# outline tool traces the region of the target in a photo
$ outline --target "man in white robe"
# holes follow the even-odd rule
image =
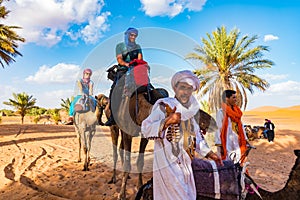
[[[241,122],[242,112],[238,106],[236,105],[237,99],[236,95],[236,91],[232,90],[224,90],[222,98],[223,102],[222,107],[218,111],[216,117],[216,121],[218,128],[215,134],[215,144],[218,150],[218,154],[221,155],[223,160],[233,160],[235,164],[238,162],[242,164],[246,161],[246,157],[244,156],[248,143],[248,139],[245,131]]]
[[[199,78],[189,70],[185,70],[176,73],[171,80],[172,87],[175,92],[175,97],[159,99],[153,107],[150,115],[143,122],[141,127],[142,133],[146,138],[155,140],[154,149],[153,174],[153,191],[155,200],[196,200],[196,190],[192,168],[190,155],[187,153],[193,145],[193,141],[197,142],[195,151],[204,157],[210,158],[222,165],[221,158],[211,151],[200,131],[199,126],[194,117],[200,108],[199,104],[196,99],[191,93],[199,89]]]

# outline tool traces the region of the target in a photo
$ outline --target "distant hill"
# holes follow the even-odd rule
[[[246,111],[247,112],[266,112],[281,111],[300,111],[300,105],[294,105],[296,106],[284,107],[268,106],[263,106],[259,107]]]
[[[272,106],[261,106],[263,107],[258,107],[248,111],[252,112],[268,112],[275,111],[281,109],[280,107]]]
[[[271,119],[282,119],[295,118],[299,119],[300,117],[300,105],[295,105],[297,106],[285,107],[268,106],[264,106],[260,107],[247,111],[244,112],[244,116],[256,116],[256,117],[264,119],[264,118]]]
[[[276,127],[280,129],[290,129],[297,130],[292,128],[296,126],[295,125],[299,124],[300,118],[300,105],[297,105],[288,107],[264,106],[260,107],[247,111],[243,112],[243,122],[246,124],[256,125],[258,124],[263,125],[264,121],[264,119],[269,119],[273,122],[274,122]]]
[[[300,105],[295,105],[297,106],[293,106],[284,108],[286,110],[300,110]]]

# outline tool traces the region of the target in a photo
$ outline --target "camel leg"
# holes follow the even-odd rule
[[[125,133],[120,133],[122,134],[121,141],[119,149],[119,156],[120,154],[121,162],[122,166],[124,166],[124,158],[125,160],[124,151],[125,153],[124,147],[124,143],[126,140],[125,138],[124,140],[123,134],[127,134]],[[128,179],[131,179],[130,175],[128,175]]]
[[[84,161],[84,166],[83,171],[88,171],[88,160],[87,151],[87,147],[82,148],[84,149],[85,158]]]
[[[145,138],[141,138],[140,145],[139,153],[137,161],[137,167],[139,174],[137,188],[140,188],[143,184],[142,175],[144,164],[144,155],[146,147],[148,143],[148,140]]]
[[[124,161],[124,141],[125,143],[124,134],[126,133],[121,132],[122,137],[121,135],[121,141],[119,149],[119,153],[122,165],[123,167]]]
[[[131,135],[124,133],[123,135],[125,155],[124,159],[123,170],[124,170],[123,175],[121,187],[120,194],[119,192],[118,199],[121,200],[125,200],[126,198],[126,187],[127,181],[129,174],[129,173],[131,169],[131,164],[130,159],[131,161],[131,153],[132,137]]]
[[[81,138],[77,130],[78,146],[79,144],[78,149],[78,162],[81,162]]]
[[[91,127],[92,130],[88,131],[88,137],[86,149],[86,171],[89,171],[90,160],[90,156],[91,146],[92,140],[94,136],[96,131],[95,128],[96,127]]]
[[[83,171],[87,171],[89,170],[88,167],[88,161],[89,163],[88,159],[89,161],[88,155],[89,157],[88,153],[89,149],[88,151],[88,142],[89,144],[87,137],[89,137],[85,134],[88,132],[83,130],[84,144],[84,148],[83,146],[84,152],[84,157],[85,155],[84,162],[84,166]]]
[[[111,129],[111,134],[113,151],[113,174],[111,180],[107,183],[109,184],[114,183],[115,185],[116,181],[116,166],[118,157],[117,148],[118,144],[119,130],[116,126],[112,126]]]

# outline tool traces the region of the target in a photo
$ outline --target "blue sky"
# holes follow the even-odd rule
[[[61,100],[76,94],[75,80],[80,78],[84,68],[89,67],[93,69],[94,73],[92,77],[95,83],[95,94],[102,93],[108,94],[111,82],[106,79],[105,69],[115,63],[115,45],[123,40],[124,31],[129,27],[136,27],[140,30],[137,42],[142,46],[145,60],[151,65],[151,81],[155,86],[167,88],[171,94],[170,79],[175,72],[182,69],[195,69],[202,64],[184,60],[186,54],[192,52],[195,45],[201,44],[201,38],[206,37],[206,33],[210,33],[224,24],[228,31],[238,27],[242,35],[259,35],[255,45],[269,45],[270,51],[265,53],[264,57],[275,62],[273,68],[258,71],[255,73],[269,81],[270,86],[266,92],[255,91],[254,95],[249,94],[249,101],[247,109],[268,105],[286,107],[300,104],[300,41],[298,37],[300,30],[300,1],[296,0],[157,0],[45,0],[11,0],[3,4],[11,11],[8,18],[1,23],[24,27],[17,32],[25,38],[26,42],[20,45],[19,49],[23,56],[17,57],[16,62],[0,70],[0,109],[9,108],[1,103],[12,97],[12,93],[25,92],[38,100],[36,105],[47,108],[59,108]]]

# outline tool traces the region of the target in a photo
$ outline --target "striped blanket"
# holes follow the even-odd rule
[[[195,181],[197,193],[197,196],[204,196],[212,198],[219,199],[230,200],[239,199],[241,189],[239,185],[239,171],[238,167],[234,165],[233,161],[223,161],[224,166],[216,166],[215,162],[201,159],[194,158],[192,162],[192,165]]]

